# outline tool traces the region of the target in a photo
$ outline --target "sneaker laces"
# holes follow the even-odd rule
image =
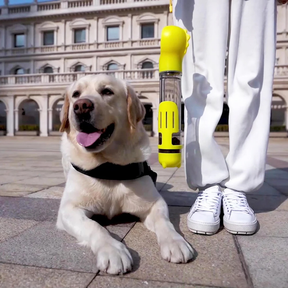
[[[207,191],[206,190],[198,192],[198,196],[195,204],[195,211],[206,211],[213,212],[214,215],[216,215],[218,210],[219,205],[221,202],[221,192],[219,191]]]
[[[240,192],[226,190],[223,194],[224,195],[223,200],[224,201],[228,211],[229,212],[233,210],[234,211],[245,211],[250,214],[252,209],[250,207],[247,201],[246,195],[244,193]]]

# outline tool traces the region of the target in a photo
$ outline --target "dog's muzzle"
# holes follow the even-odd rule
[[[74,113],[76,117],[79,122],[88,121],[91,119],[91,113],[94,109],[94,104],[88,99],[79,99],[74,103],[73,107]]]

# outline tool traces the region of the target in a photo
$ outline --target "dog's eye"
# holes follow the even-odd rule
[[[75,91],[72,95],[73,98],[78,98],[80,96],[80,92],[79,91]]]
[[[101,95],[107,96],[112,95],[114,94],[112,90],[108,88],[104,88],[101,92]]]

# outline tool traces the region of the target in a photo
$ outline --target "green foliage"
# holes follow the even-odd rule
[[[54,124],[53,127],[53,131],[59,131],[61,124]]]
[[[144,124],[144,127],[146,131],[152,131],[152,125],[150,124]]]
[[[215,130],[215,131],[220,132],[228,132],[229,130],[229,126],[227,125],[217,125],[216,129]]]
[[[286,127],[284,126],[270,126],[270,132],[286,132]]]
[[[39,131],[39,125],[19,125],[19,131]]]
[[[6,125],[2,124],[4,125],[0,125],[0,131],[6,131]]]

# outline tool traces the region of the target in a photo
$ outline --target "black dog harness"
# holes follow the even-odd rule
[[[133,163],[124,166],[116,164],[110,163],[106,163],[102,164],[95,168],[90,170],[84,170],[77,166],[71,163],[75,170],[81,173],[86,175],[97,179],[110,180],[131,180],[139,178],[143,176],[147,175],[151,177],[156,187],[157,173],[152,170],[146,161],[145,162]]]

